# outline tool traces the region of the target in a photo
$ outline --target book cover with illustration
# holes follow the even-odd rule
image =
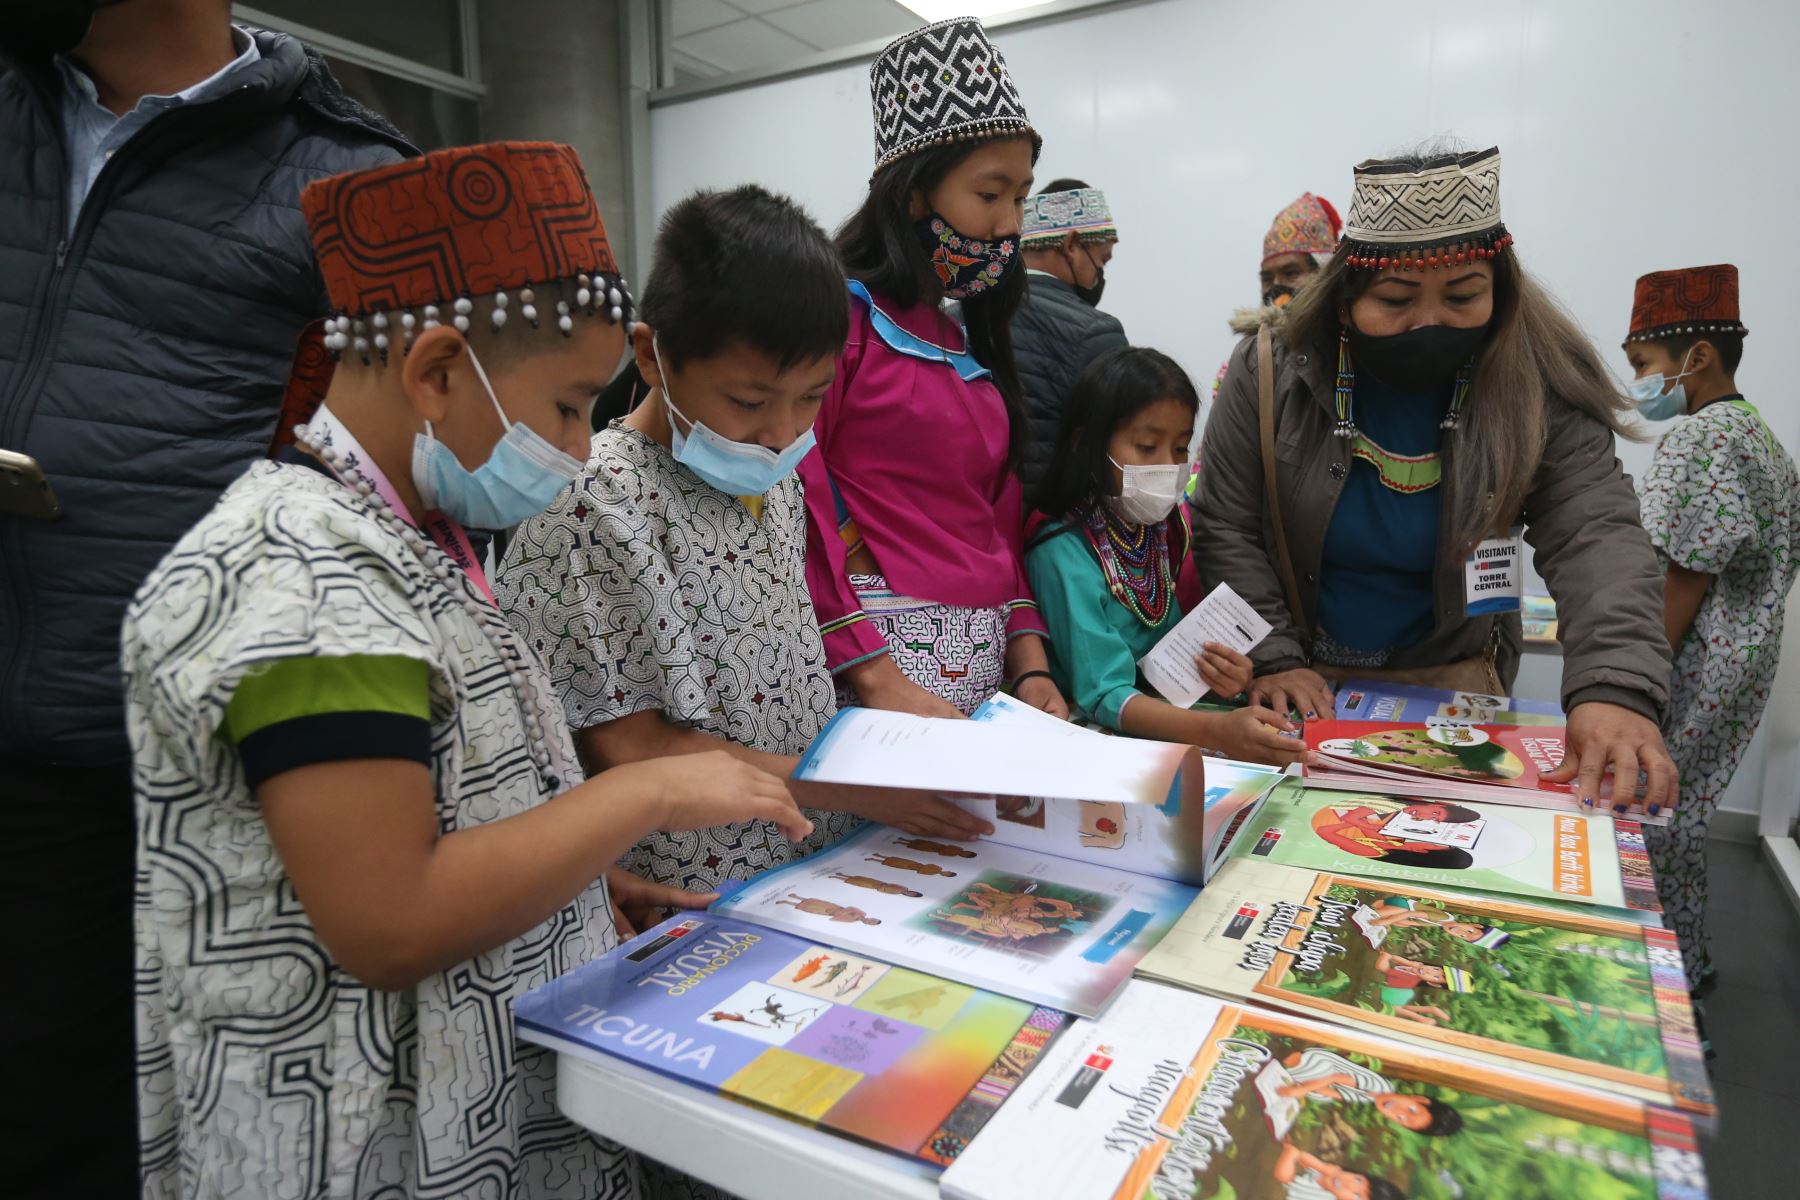
[[[1561,726],[1520,726],[1410,723],[1331,720],[1306,723],[1305,742],[1319,757],[1302,771],[1310,786],[1347,790],[1377,791],[1434,799],[1468,800],[1573,810],[1578,809],[1572,784],[1549,782],[1542,777],[1557,769],[1565,755],[1565,729]],[[1667,824],[1670,813],[1645,814],[1639,806],[1631,816],[1645,824]],[[1609,777],[1601,784],[1601,802],[1610,803],[1612,783]]]
[[[1482,724],[1563,726],[1566,713],[1555,703],[1498,695],[1463,692],[1412,685],[1350,679],[1339,686],[1334,699],[1337,719],[1386,722],[1401,721],[1447,721]]]
[[[711,913],[682,913],[576,970],[523,996],[514,1006],[520,1037],[560,1050],[617,1057],[800,1121],[938,1165],[954,1160],[1071,1018],[1057,1012]]]
[[[992,1122],[942,1177],[942,1195],[959,1200],[1704,1200],[1707,1185],[1693,1127],[1683,1115],[1275,1012],[1241,1007],[1138,980],[1099,1021],[1079,1021],[1059,1039]]]
[[[737,885],[713,905],[712,913],[831,942],[845,949],[1064,1011],[1090,1016],[1104,1007],[1143,957],[1185,911],[1199,891],[1189,885],[982,840],[960,844],[921,837],[870,824],[836,845]]]
[[[1176,928],[1141,965],[1140,974],[1230,998],[1251,999],[1542,1075],[1677,1107],[1710,1122],[1715,1103],[1695,1031],[1677,943],[1672,934],[1588,912],[1570,912],[1239,859],[1222,871]]]
[[[1183,769],[1197,771],[1202,780],[1200,820],[1193,819],[1194,788],[1174,787],[1156,804],[1041,797],[959,798],[956,803],[996,825],[992,840],[1023,848],[1200,885],[1225,859],[1233,840],[1285,774],[1278,768],[1212,757]],[[1001,693],[975,710],[970,720],[998,726],[1028,728],[1044,736],[1090,746],[1116,739],[1042,712]]]
[[[1583,809],[1558,810],[1310,788],[1288,780],[1270,794],[1234,844],[1232,856],[1319,870],[1588,905],[1660,912],[1642,829],[1637,822]]]

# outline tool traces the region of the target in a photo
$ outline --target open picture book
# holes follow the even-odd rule
[[[940,1166],[957,1156],[1072,1017],[720,915],[684,912],[517,1001],[514,1012],[521,1038],[556,1050],[594,1058],[619,1058],[810,1125]]]
[[[1219,873],[1178,925],[1140,965],[1141,975],[1231,999],[1252,1000],[1542,1076],[1675,1107],[1710,1122],[1715,1102],[1697,1038],[1675,935],[1587,910],[1572,912],[1237,858]]]
[[[1254,813],[1231,849],[1232,856],[1318,870],[1574,904],[1661,912],[1642,828],[1636,822],[1585,809],[1551,810],[1490,803],[1319,789],[1289,779],[1273,790]]]
[[[1323,1200],[1335,1197],[1431,1200],[1705,1200],[1706,1184],[1694,1131],[1685,1116],[1628,1100],[1273,1011],[1244,1007],[1137,979],[1100,1019],[1078,1021],[1058,1039],[998,1113],[943,1175],[941,1193],[952,1200]]]

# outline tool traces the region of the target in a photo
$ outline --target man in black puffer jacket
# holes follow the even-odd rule
[[[307,182],[414,153],[396,129],[344,95],[318,57],[286,35],[232,29],[227,0],[5,0],[0,22],[0,448],[35,458],[60,502],[62,517],[46,521],[0,509],[0,910],[7,920],[9,983],[0,993],[7,1195],[133,1196],[137,1149],[131,930],[134,820],[119,668],[119,629],[125,604],[154,564],[229,483],[270,445],[297,336],[327,305],[297,201]]]
[[[1011,322],[1015,359],[1026,403],[1030,429],[1026,456],[1021,468],[1028,503],[1055,446],[1064,406],[1079,373],[1102,352],[1128,344],[1120,321],[1097,309],[1105,283],[1104,268],[1111,259],[1119,235],[1102,192],[1076,179],[1058,179],[1026,202],[1020,245],[1028,275],[1026,297]]]

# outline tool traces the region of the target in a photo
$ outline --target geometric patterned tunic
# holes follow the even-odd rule
[[[426,663],[430,681],[431,766],[439,831],[463,830],[525,812],[550,798],[530,755],[524,713],[497,642],[512,636],[499,618],[478,622],[453,591],[480,596],[459,570],[440,582],[374,515],[369,502],[327,476],[300,466],[259,463],[240,478],[145,582],[124,624],[129,721],[141,833],[138,866],[138,1050],[146,1196],[397,1196],[630,1198],[637,1194],[634,1160],[573,1126],[555,1110],[553,1056],[513,1040],[511,1000],[616,945],[607,891],[599,879],[534,931],[397,993],[364,986],[331,960],[285,876],[236,753],[218,733],[235,688],[257,665],[303,655],[399,655]],[[582,779],[553,695],[526,652],[526,687],[534,688],[559,789]]]
[[[1707,965],[1703,917],[1705,900],[1704,845],[1706,825],[1754,734],[1768,701],[1778,663],[1786,598],[1800,560],[1800,483],[1793,463],[1761,418],[1737,401],[1719,401],[1677,421],[1661,441],[1641,488],[1642,521],[1663,561],[1715,576],[1689,629],[1675,653],[1667,744],[1680,774],[1681,802],[1667,831],[1647,826],[1658,861],[1658,873],[1666,914],[1681,935],[1693,984]]]

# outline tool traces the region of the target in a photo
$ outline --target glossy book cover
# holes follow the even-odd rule
[[[838,1134],[940,1165],[953,1160],[1068,1020],[1063,1014],[743,922],[730,914],[684,913],[518,1000],[515,1015],[521,1037],[559,1050],[614,1056]]]
[[[1073,1024],[941,1182],[948,1200],[1703,1200],[1708,1191],[1694,1129],[1680,1114],[1288,1015],[1230,1004],[1138,980],[1101,1019]]]

